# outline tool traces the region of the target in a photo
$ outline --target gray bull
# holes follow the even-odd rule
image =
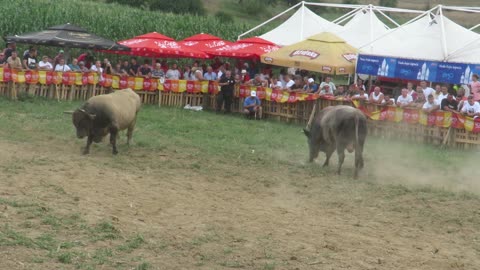
[[[363,113],[359,110],[350,106],[339,105],[325,108],[316,115],[310,131],[305,129],[304,132],[308,139],[310,153],[309,162],[313,162],[314,159],[318,157],[319,151],[326,152],[326,159],[323,167],[328,166],[330,158],[333,152],[337,150],[338,157],[339,161],[337,174],[340,174],[342,165],[344,161],[345,155],[344,150],[346,149],[350,152],[355,151],[355,165],[354,178],[358,178],[358,171],[365,165],[362,157],[364,144],[366,138],[367,132],[366,118]]]
[[[65,112],[72,113],[72,121],[76,129],[77,138],[82,138],[87,137],[87,144],[82,154],[88,154],[92,141],[97,143],[110,133],[110,142],[112,146],[112,154],[118,154],[116,142],[118,132],[127,128],[127,143],[129,144],[132,137],[133,130],[135,126],[137,115],[140,109],[141,105],[140,97],[132,89],[126,89],[122,90],[118,90],[112,93],[92,97],[78,109],[73,112]]]

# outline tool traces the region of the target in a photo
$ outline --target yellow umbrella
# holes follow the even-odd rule
[[[356,55],[358,50],[345,42],[345,41],[334,34],[329,32],[322,32],[322,33],[314,35],[300,42],[287,46],[283,47],[278,50],[265,54],[261,55],[261,62],[279,66],[292,67],[329,74],[352,74],[355,70]]]

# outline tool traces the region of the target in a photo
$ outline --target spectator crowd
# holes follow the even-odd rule
[[[319,82],[314,74],[304,70],[281,68],[278,75],[274,75],[271,65],[261,65],[255,60],[248,62],[240,60],[234,65],[216,58],[208,63],[195,60],[190,64],[184,64],[182,68],[175,62],[158,59],[153,62],[149,59],[145,59],[142,63],[137,62],[137,58],[133,57],[119,61],[115,64],[111,63],[109,59],[97,60],[88,52],[82,53],[68,63],[64,51],[60,49],[54,58],[44,55],[39,60],[37,47],[31,47],[19,55],[15,43],[9,43],[5,49],[0,53],[0,66],[14,69],[29,70],[34,70],[86,72],[98,72],[102,81],[104,73],[121,76],[134,76],[159,79],[162,84],[165,79],[176,80],[201,80],[218,81],[221,88],[229,93],[234,85],[243,85],[267,87],[273,89],[299,93],[316,94],[323,96],[342,97],[353,100],[360,100],[371,104],[419,108],[428,113],[438,110],[455,112],[474,117],[480,116],[480,83],[478,74],[474,74],[470,85],[456,89],[448,84],[436,84],[432,89],[427,81],[421,81],[415,86],[413,82],[408,82],[398,96],[393,96],[391,92],[386,91],[380,83],[376,83],[367,91],[364,82],[360,79],[348,86],[342,85],[336,86],[331,77],[326,76]],[[259,102],[257,97],[250,97],[245,111],[251,113],[258,110]],[[220,97],[229,109],[231,101],[230,93],[224,95],[221,89]]]

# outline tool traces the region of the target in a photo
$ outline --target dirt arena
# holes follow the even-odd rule
[[[194,149],[179,149],[172,146],[157,152],[138,147],[134,149],[120,148],[121,154],[113,159],[106,143],[93,147],[91,156],[80,156],[81,142],[44,137],[35,142],[4,140],[0,135],[0,179],[1,183],[0,198],[13,201],[35,202],[49,209],[50,214],[65,218],[71,213],[78,213],[87,227],[105,221],[113,225],[120,237],[103,241],[93,241],[74,225],[56,227],[54,231],[32,217],[30,226],[25,226],[25,214],[10,205],[0,203],[0,222],[35,240],[40,232],[48,231],[60,241],[83,242],[69,249],[75,256],[68,264],[49,254],[44,249],[22,245],[8,245],[0,247],[0,269],[305,269],[478,269],[480,265],[480,213],[478,196],[432,188],[411,188],[407,186],[384,183],[379,184],[366,178],[381,174],[367,169],[359,181],[350,180],[351,160],[347,158],[345,176],[335,176],[333,168],[325,170],[306,164],[304,160],[290,162],[282,161],[265,168],[260,161],[243,166],[241,160],[225,160],[220,157],[206,156]],[[134,234],[142,234],[142,244],[124,253],[116,247]],[[98,248],[111,248],[112,252],[104,264],[88,264]],[[378,161],[367,154],[367,167]],[[6,236],[5,228],[0,233],[0,244]],[[137,266],[139,260],[144,261],[143,268]],[[56,253],[65,249],[59,245]]]

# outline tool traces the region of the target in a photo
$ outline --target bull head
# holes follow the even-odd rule
[[[78,109],[78,111],[79,111],[89,118],[90,120],[94,120],[96,116],[95,114],[91,114],[87,112],[83,109]]]
[[[84,109],[78,109],[73,112],[72,119],[73,123],[76,128],[77,132],[77,136],[78,138],[82,138],[89,135],[91,132],[93,128],[93,122],[96,116],[97,115],[86,112]]]

